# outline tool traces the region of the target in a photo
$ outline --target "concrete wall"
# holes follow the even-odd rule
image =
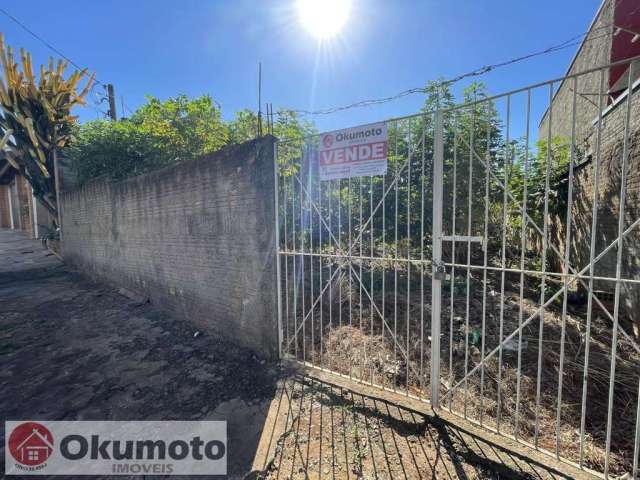
[[[194,323],[201,330],[224,335],[267,356],[277,357],[277,330],[273,136],[227,148],[198,160],[186,162],[149,174],[117,183],[100,180],[62,195],[63,213],[63,256],[65,261],[91,276],[148,295],[152,303]]]

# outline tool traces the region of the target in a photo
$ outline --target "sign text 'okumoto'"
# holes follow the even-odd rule
[[[227,471],[227,425],[225,421],[25,421],[5,421],[5,474],[11,475],[225,475]]]
[[[378,123],[320,134],[320,143],[318,152],[319,166],[320,180],[328,180],[361,176],[383,175],[386,173],[388,144],[386,123]]]

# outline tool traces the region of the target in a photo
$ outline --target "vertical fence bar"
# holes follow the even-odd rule
[[[633,463],[632,474],[632,479],[638,479],[638,458],[640,454],[640,390],[640,381],[637,399],[636,422],[635,430],[634,447]]]
[[[352,270],[351,272],[353,255],[352,236],[352,205],[351,182],[351,176],[348,179],[348,239],[349,245],[348,250],[347,269],[349,281],[349,290],[348,294],[349,308],[349,350],[352,351],[353,341],[353,335],[352,328],[353,324],[352,309]],[[349,362],[349,378],[352,378],[352,362]]]
[[[329,322],[327,331],[329,335],[331,335],[333,326],[333,299],[333,266],[334,258],[328,258],[329,304]],[[328,194],[328,205],[329,233],[333,233],[333,212],[332,208],[333,200],[333,180],[329,180],[327,188]],[[337,240],[334,236],[333,239],[335,249],[329,249],[330,253],[335,254],[339,253],[340,247],[335,240]],[[331,359],[329,354],[328,364],[331,370]],[[331,244],[331,239],[328,243]]]
[[[342,246],[343,242],[342,235],[342,208],[343,210],[342,201],[342,186],[343,182],[341,178],[337,180],[338,188],[338,241],[340,250],[343,250]],[[339,277],[338,292],[338,321],[341,334],[342,332],[342,327],[343,323],[342,318],[343,314],[342,309],[343,275],[341,270]],[[342,270],[344,262],[346,258],[340,258],[340,262],[336,268]]]
[[[504,171],[503,210],[501,265],[501,293],[499,335],[498,372],[497,379],[497,401],[496,430],[500,434],[501,411],[502,413],[501,400],[503,350],[502,344],[504,333],[504,320],[506,267],[506,243],[507,239],[506,234],[508,214],[509,179],[511,163],[510,136],[510,120],[511,98],[507,95],[506,102],[506,125],[505,146]]]
[[[285,269],[284,274],[284,288],[285,306],[284,311],[286,339],[286,344],[288,347],[290,338],[289,321],[290,316],[289,305],[289,275],[288,271],[289,255],[284,255],[284,265]],[[282,181],[284,191],[283,206],[284,242],[283,240],[284,251],[288,253],[288,217],[287,208],[289,196],[288,193],[288,184],[285,177]],[[283,352],[280,352],[280,358],[282,359]],[[285,355],[288,352],[284,352]]]
[[[306,281],[305,268],[304,243],[306,232],[304,216],[303,187],[303,178],[300,178],[300,188],[299,192],[300,198],[300,228],[301,246],[300,251],[301,269],[300,273],[301,291],[301,300],[302,310],[301,314],[302,328],[302,346],[303,362],[306,362],[306,306],[305,285]],[[303,173],[305,159],[304,156],[301,160],[300,176],[302,177]],[[305,150],[307,160],[308,158],[308,146]]]
[[[488,233],[490,180],[491,172],[491,122],[487,122],[487,146],[485,166],[485,193],[484,204],[485,208],[484,215],[484,241],[483,264],[483,290],[482,313],[481,337],[480,398],[480,425],[483,426],[484,396],[485,362],[486,334],[487,288],[488,255],[489,241]]]
[[[571,246],[571,229],[573,190],[575,155],[576,118],[577,98],[577,77],[573,77],[572,119],[569,172],[568,184],[565,247],[563,271],[563,286],[564,288],[561,327],[560,352],[558,382],[557,408],[556,425],[556,441],[555,452],[558,459],[560,458],[560,426],[561,422],[565,347],[567,312],[569,277],[568,277]]]
[[[432,272],[432,301],[431,350],[431,403],[434,408],[439,408],[440,360],[441,289],[442,281],[436,273],[441,264],[442,258],[442,219],[444,146],[443,115],[439,109],[435,114],[434,146],[433,163],[433,218],[432,223],[433,227],[432,236],[433,247]]]
[[[420,292],[421,298],[420,303],[421,309],[420,320],[421,324],[420,331],[420,384],[421,394],[424,395],[424,235],[425,193],[424,189],[425,177],[425,156],[426,146],[425,141],[426,121],[426,117],[421,117],[422,121],[421,160],[421,205],[420,228],[420,276],[421,280],[420,285]]]
[[[456,243],[455,239],[456,233],[457,201],[457,160],[458,144],[457,119],[455,118],[451,121],[454,123],[453,168],[452,193],[452,260],[452,265],[456,264]],[[451,268],[450,287],[450,307],[449,330],[449,389],[454,385],[453,348],[454,305],[455,288],[455,265]],[[453,395],[449,395],[448,402],[448,406],[450,413],[452,410],[452,403]]]
[[[281,254],[280,238],[279,203],[279,171],[278,166],[277,143],[274,142],[273,154],[274,160],[274,191],[275,213],[275,241],[276,277],[277,299],[277,314],[278,336],[278,357],[282,359],[283,330],[282,325],[282,310],[281,299],[282,295],[281,286]],[[286,205],[286,197],[284,200]],[[284,256],[285,260],[288,257]],[[286,222],[286,214],[285,219]]]
[[[611,435],[613,415],[613,407],[616,367],[616,359],[618,338],[621,282],[622,268],[622,255],[624,243],[625,206],[626,198],[626,185],[628,165],[629,149],[629,139],[631,116],[631,109],[633,90],[633,72],[635,69],[635,62],[629,63],[628,75],[627,104],[625,122],[621,171],[620,202],[618,216],[618,239],[616,265],[616,281],[614,299],[614,317],[612,337],[612,343],[608,403],[606,435],[606,451],[604,476],[608,478],[610,463]]]
[[[363,322],[363,304],[362,300],[363,296],[362,292],[363,288],[363,276],[362,272],[364,239],[363,224],[363,177],[359,177],[359,228],[358,237],[360,238],[359,245],[359,282],[358,280],[359,288],[359,334],[364,337]],[[363,342],[361,357],[360,381],[364,380],[363,376],[365,368],[366,348],[366,339]]]
[[[466,299],[465,322],[465,343],[464,366],[464,418],[467,418],[468,396],[468,374],[469,352],[470,307],[471,273],[471,241],[467,239],[467,258],[466,281]],[[468,207],[467,230],[467,235],[470,239],[472,232],[473,187],[473,159],[475,152],[474,148],[475,132],[475,116],[476,106],[472,105],[470,130],[469,149],[468,190]]]
[[[314,318],[315,306],[314,285],[315,281],[314,270],[314,261],[315,257],[314,246],[314,216],[312,208],[313,196],[313,182],[314,178],[312,172],[312,157],[311,148],[308,149],[309,154],[307,159],[308,167],[308,203],[309,233],[309,261],[310,267],[309,271],[310,281],[310,316],[311,338],[310,346],[311,348],[311,362],[315,364],[316,360],[315,355],[315,323]]]
[[[300,275],[297,275],[298,264],[297,260],[299,256],[296,252],[297,248],[296,221],[297,216],[295,210],[296,201],[295,196],[296,191],[295,176],[295,171],[291,177],[292,193],[291,209],[292,221],[292,249],[294,252],[293,257],[293,270],[292,274],[293,290],[293,305],[294,327],[294,352],[296,360],[298,360],[298,316],[297,312],[298,308],[298,284],[297,279]]]
[[[322,198],[323,200],[322,183],[319,176],[319,165],[316,176],[316,180],[318,184],[318,222],[319,232],[318,247],[319,245],[318,254],[319,284],[320,295],[319,308],[319,313],[320,317],[319,322],[320,346],[319,344],[320,354],[320,360],[319,358],[320,365],[323,365],[324,352],[323,351],[323,332],[324,326],[323,297],[325,289],[324,289],[322,272],[324,267],[323,264],[323,243],[322,241],[323,221]]]
[[[370,230],[370,291],[370,334],[371,338],[374,338],[374,301],[375,297],[374,292],[374,264],[373,260],[374,254],[374,233],[375,223],[373,217],[373,193],[374,177],[370,176],[369,207],[369,218],[371,223]],[[370,382],[374,384],[374,375],[373,362],[371,362],[370,373]]]
[[[386,306],[386,295],[385,291],[386,271],[386,226],[386,173],[382,178],[382,190],[381,188],[382,201],[382,256],[384,260],[382,261],[381,274],[382,278],[381,283],[381,292],[382,296],[381,303],[381,312],[382,316],[381,321],[381,329],[382,345],[385,346],[385,338]],[[390,166],[388,165],[386,170],[390,170]],[[387,131],[389,131],[389,126],[387,123]]]
[[[539,340],[538,363],[536,387],[535,433],[534,434],[534,446],[538,446],[540,420],[541,382],[543,341],[545,308],[544,310],[545,300],[547,251],[548,245],[548,222],[549,200],[549,185],[551,169],[552,118],[553,104],[553,83],[549,83],[549,90],[548,128],[547,137],[547,147],[546,166],[545,183],[543,225],[542,260],[542,276],[540,294],[540,303],[541,307],[539,317]]]
[[[407,139],[408,146],[407,149],[407,199],[407,272],[407,287],[406,300],[407,304],[406,319],[406,343],[405,347],[406,353],[406,394],[409,395],[409,380],[411,368],[410,361],[410,314],[411,310],[410,306],[411,276],[411,240],[410,217],[411,211],[410,207],[411,199],[411,162],[412,158],[411,129],[411,124],[409,123]]]
[[[395,200],[394,239],[395,243],[394,248],[394,320],[393,343],[394,347],[393,380],[393,389],[396,390],[397,378],[397,347],[398,343],[397,338],[397,318],[398,296],[398,291],[397,287],[398,281],[398,260],[399,256],[398,247],[398,224],[399,204],[398,187],[399,182],[395,181],[394,186]],[[395,135],[395,176],[399,176],[398,147],[398,138],[399,134],[398,121],[396,121]]]
[[[520,276],[519,306],[518,317],[518,349],[517,370],[516,393],[516,403],[514,427],[514,438],[518,440],[521,387],[522,353],[522,327],[523,317],[524,287],[525,275],[524,277],[525,262],[527,219],[528,174],[529,162],[529,143],[531,100],[531,90],[527,89],[527,95],[525,145],[524,159],[523,182],[522,216],[521,235]]]
[[[592,218],[590,248],[589,273],[589,280],[587,310],[587,320],[585,338],[585,345],[581,411],[580,436],[580,456],[579,465],[583,468],[584,460],[584,444],[586,417],[586,406],[588,379],[592,314],[594,275],[596,238],[598,214],[600,172],[601,150],[602,122],[604,75],[604,69],[600,69],[600,73],[598,95],[599,96],[596,141],[596,150],[594,170],[594,186],[592,212]]]

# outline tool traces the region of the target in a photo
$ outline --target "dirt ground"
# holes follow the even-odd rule
[[[266,361],[224,339],[198,333],[188,322],[178,320],[147,303],[121,294],[113,287],[94,283],[69,269],[39,244],[15,232],[0,230],[0,421],[24,419],[57,420],[180,420],[203,419],[228,421],[229,445],[229,478],[241,478],[251,471],[248,478],[575,478],[540,460],[522,457],[503,445],[488,441],[452,423],[390,400],[314,377],[309,377]],[[4,429],[0,443],[4,450]]]
[[[290,377],[281,382],[278,395],[272,404],[271,412],[276,412],[277,422],[267,422],[267,430],[273,430],[264,449],[269,451],[261,470],[253,478],[272,479],[318,479],[322,478],[357,479],[551,479],[592,478],[582,473],[562,466],[540,455],[526,456],[501,439],[491,438],[478,430],[463,427],[452,419],[436,415],[422,404],[417,406],[367,386],[349,384],[347,380],[340,381],[330,374],[315,373]]]
[[[0,229],[0,420],[38,419],[43,420],[227,420],[229,435],[228,465],[231,476],[238,477],[250,470],[270,401],[275,393],[276,380],[281,373],[279,368],[224,340],[203,334],[194,337],[196,330],[187,323],[178,321],[147,303],[141,303],[120,294],[112,287],[93,283],[68,269],[38,242],[27,240],[19,233]],[[4,463],[4,430],[3,426],[0,457]]]

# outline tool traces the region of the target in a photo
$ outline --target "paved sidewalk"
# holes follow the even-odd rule
[[[236,477],[250,470],[270,400],[274,394],[279,371],[274,365],[260,360],[247,351],[218,338],[202,335],[194,337],[195,329],[186,322],[176,320],[147,304],[141,304],[117,293],[115,288],[93,283],[69,269],[37,241],[28,239],[18,232],[0,229],[0,421],[11,419],[74,420],[120,420],[137,419],[156,420],[227,419],[229,423],[229,471]],[[0,443],[4,447],[4,426]],[[4,465],[4,449],[0,456]]]

